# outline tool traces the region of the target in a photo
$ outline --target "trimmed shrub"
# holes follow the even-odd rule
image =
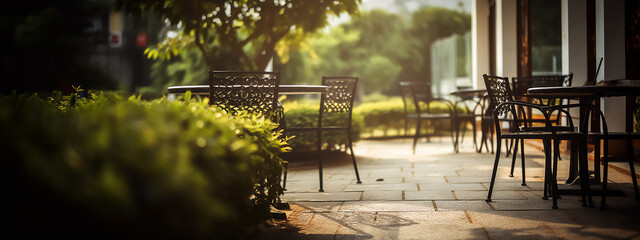
[[[364,120],[364,132],[368,133],[369,138],[375,136],[377,132],[382,131],[383,136],[398,136],[407,135],[404,131],[406,121],[405,116],[404,105],[401,97],[393,97],[386,101],[369,102],[363,103],[354,108],[354,112],[361,116]],[[443,121],[435,121],[432,130],[436,135],[447,135],[450,128],[450,124]],[[449,113],[448,106],[440,102],[433,102],[430,106],[433,113]],[[409,124],[409,134],[413,134],[411,131],[415,132],[415,122],[411,121]],[[413,112],[413,107],[409,106],[409,111]],[[392,131],[396,133],[392,135],[387,134]]]
[[[248,229],[269,216],[270,205],[278,201],[282,191],[280,181],[282,161],[278,154],[283,152],[285,144],[273,130],[277,125],[262,118],[245,114],[231,117],[220,110],[210,107],[207,100],[194,100],[187,94],[184,101],[169,101],[164,98],[148,102],[114,93],[91,94],[92,99],[63,96],[58,93],[50,97],[16,95],[0,96],[0,163],[2,167],[3,211],[11,221],[3,226],[5,233],[18,233],[26,237],[48,237],[100,239],[182,239],[240,238]]]

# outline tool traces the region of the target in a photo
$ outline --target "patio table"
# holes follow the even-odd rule
[[[539,97],[558,97],[575,99],[579,100],[580,111],[579,122],[581,123],[587,117],[588,109],[593,101],[602,97],[621,97],[619,96],[635,97],[640,96],[640,85],[604,83],[595,86],[537,87],[528,89],[527,93],[532,96]],[[587,136],[589,131],[587,127],[579,126],[582,136],[578,142],[572,144],[570,162],[570,169],[568,183],[573,181],[577,178],[584,179],[589,179],[587,149]],[[581,191],[590,196],[590,190],[589,181],[580,181],[581,185]],[[576,169],[576,161],[578,165],[578,169]],[[588,203],[592,205],[590,198]],[[578,151],[573,151],[573,149],[578,149]],[[578,171],[578,176],[575,175]]]

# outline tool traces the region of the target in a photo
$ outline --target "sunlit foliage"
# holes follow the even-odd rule
[[[243,114],[232,117],[210,106],[206,100],[193,99],[187,94],[183,101],[169,101],[165,98],[149,101],[112,93],[90,94],[91,99],[57,93],[48,96],[0,95],[0,170],[0,183],[3,190],[2,211],[11,222],[5,226],[5,234],[13,236],[18,234],[24,238],[98,239],[227,239],[238,237],[248,228],[268,218],[271,204],[277,202],[282,190],[280,183],[283,161],[278,155],[287,149],[278,132],[273,131],[275,124],[259,116]]]
[[[137,15],[146,11],[150,11],[166,19],[170,24],[179,28],[179,33],[159,44],[158,48],[153,48],[147,52],[150,57],[170,57],[188,45],[193,44],[200,50],[208,66],[214,69],[220,69],[220,61],[226,61],[218,58],[219,54],[226,50],[230,50],[236,59],[242,65],[237,67],[249,70],[264,70],[276,51],[286,53],[282,48],[287,48],[300,42],[300,36],[317,31],[327,25],[329,15],[338,15],[342,13],[353,14],[357,12],[359,0],[317,0],[309,1],[287,0],[198,0],[182,1],[160,0],[115,0],[115,8]],[[277,44],[284,39],[289,44]]]

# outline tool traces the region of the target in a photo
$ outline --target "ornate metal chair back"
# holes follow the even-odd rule
[[[405,114],[414,113],[416,112],[413,98],[413,94],[411,90],[411,82],[399,82],[403,102],[404,106]]]
[[[411,82],[410,87],[414,103],[417,113],[430,113],[431,111],[429,103],[434,100],[431,90],[431,84],[426,82]]]
[[[572,73],[567,75],[551,75],[537,76],[517,77],[513,77],[512,80],[513,94],[516,98],[524,96],[529,88],[538,87],[566,86],[571,86],[573,74]]]
[[[345,126],[351,127],[352,112],[358,79],[358,77],[352,77],[332,76],[330,77],[324,76],[322,82],[323,85],[328,86],[327,92],[321,96],[320,115],[320,119],[319,124],[322,125],[322,119],[324,114],[335,114],[339,115],[344,114],[348,114],[347,122],[343,122]]]
[[[278,101],[278,91],[280,78],[278,72],[243,72],[221,71],[210,71],[209,77],[210,79],[210,104],[218,106],[233,114],[243,110],[253,113],[261,114],[268,118],[273,117],[277,109]]]
[[[489,110],[494,112],[494,117],[503,117],[510,113],[515,115],[515,110],[509,105],[499,105],[514,100],[509,84],[509,81],[507,77],[491,76],[485,74],[483,75],[490,102]]]

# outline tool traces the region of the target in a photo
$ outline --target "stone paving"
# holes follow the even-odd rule
[[[522,177],[520,163],[516,164],[515,177],[508,177],[510,158],[502,156],[492,202],[485,202],[495,154],[475,152],[471,143],[464,142],[459,153],[453,153],[450,139],[435,139],[430,142],[421,142],[415,155],[411,155],[411,140],[359,141],[355,147],[362,184],[356,184],[355,175],[350,159],[326,161],[324,171],[324,193],[318,192],[318,172],[316,162],[304,161],[291,163],[286,192],[281,199],[291,204],[291,210],[286,210],[288,228],[265,232],[260,238],[271,239],[490,239],[640,239],[640,202],[634,200],[630,176],[610,170],[610,188],[624,191],[624,196],[612,196],[607,199],[608,210],[582,207],[578,196],[563,195],[559,202],[559,210],[551,209],[551,200],[542,200],[544,152],[530,146],[526,149],[527,162],[526,173],[527,186],[521,186]],[[569,160],[562,160],[559,167],[559,183],[565,183]],[[593,201],[599,206],[599,197],[595,196]],[[577,186],[566,185],[561,187],[576,188]]]

